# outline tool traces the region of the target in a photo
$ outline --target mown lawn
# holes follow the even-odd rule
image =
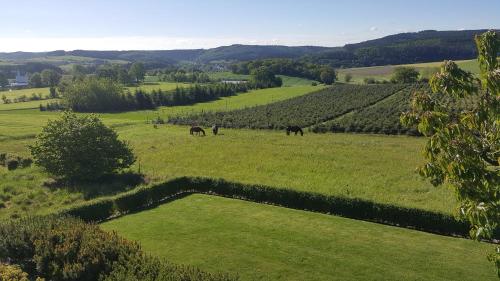
[[[174,262],[196,266],[209,271],[223,271],[239,274],[242,280],[467,280],[496,280],[494,266],[486,260],[486,255],[493,247],[487,244],[354,220],[230,199],[203,195],[192,195],[146,211],[125,216],[100,225],[106,230],[112,230],[129,239],[139,241],[146,251]]]

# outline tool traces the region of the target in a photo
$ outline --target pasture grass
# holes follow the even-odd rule
[[[0,97],[5,96],[9,99],[14,99],[19,97],[23,95],[30,97],[34,94],[39,95],[37,94],[42,94],[42,98],[43,97],[49,96],[50,92],[50,88],[49,87],[46,87],[42,88],[31,88],[14,90],[10,90],[0,91]],[[1,106],[3,102],[0,101]]]
[[[493,250],[491,245],[463,239],[440,236],[416,231],[338,217],[212,196],[195,194],[151,209],[109,221],[100,225],[105,230],[114,231],[128,239],[139,241],[144,249],[154,255],[166,258],[175,263],[192,265],[213,272],[222,271],[239,274],[242,280],[471,280],[497,280],[494,268],[486,259],[486,252]]]
[[[131,169],[136,172],[141,171],[152,183],[161,182],[182,176],[199,176],[224,179],[244,183],[257,184],[371,200],[378,202],[451,213],[456,203],[452,192],[445,187],[435,188],[416,174],[414,170],[424,160],[419,154],[425,140],[421,138],[398,136],[344,134],[314,134],[306,132],[304,136],[287,136],[280,131],[238,130],[222,129],[219,136],[212,136],[207,127],[207,137],[189,136],[189,128],[167,125],[154,129],[152,125],[141,122],[128,122],[113,115],[101,115],[105,123],[114,127],[119,132],[119,137],[129,142],[137,156],[138,160]],[[29,155],[26,145],[32,143],[36,134],[44,122],[40,121],[35,122],[29,114],[25,114],[25,119],[18,117],[9,129],[12,133],[0,132],[0,151],[14,153],[21,155]],[[20,192],[42,190],[47,193],[53,191],[41,185],[39,181],[27,182]],[[5,168],[0,168],[0,177],[4,177],[0,187],[7,185],[17,186],[16,181]],[[19,170],[19,176],[33,175],[48,180],[48,176],[37,168]],[[22,206],[14,204],[8,208],[0,211],[0,217],[23,211]],[[44,207],[34,204],[26,210],[34,212],[43,212]],[[56,116],[40,115],[39,120]],[[22,124],[32,125],[28,130]]]
[[[422,63],[399,65],[392,65],[368,67],[364,67],[343,69],[337,69],[339,82],[344,82],[345,75],[349,72],[352,76],[352,79],[350,83],[358,83],[356,84],[364,83],[364,78],[373,78],[378,81],[387,80],[388,82],[391,78],[395,68],[400,66],[417,68],[416,69],[420,72],[423,77],[429,78],[431,74],[438,70],[443,62],[432,62],[428,63]],[[479,74],[479,66],[477,60],[468,60],[456,61],[457,64],[463,69],[471,72],[475,74]]]

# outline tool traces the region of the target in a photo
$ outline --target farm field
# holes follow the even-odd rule
[[[261,184],[278,187],[365,199],[385,203],[449,213],[453,212],[455,201],[451,191],[444,187],[436,188],[419,177],[413,170],[423,161],[420,151],[425,140],[421,138],[398,136],[340,134],[308,134],[304,136],[286,136],[283,131],[222,130],[220,136],[195,137],[188,134],[188,127],[165,125],[156,130],[149,124],[117,115],[102,115],[103,120],[118,131],[120,138],[130,141],[138,160],[131,170],[138,171],[139,167],[151,182],[160,182],[182,176],[199,176],[224,179],[237,182]],[[3,201],[9,208],[0,209],[0,218],[29,211],[42,213],[59,208],[67,202],[76,203],[92,198],[124,191],[119,189],[101,187],[102,191],[95,194],[84,194],[78,186],[55,188],[47,187],[42,183],[48,179],[37,167],[9,172],[5,168],[0,169],[0,194],[5,194]],[[0,132],[0,151],[28,155],[27,145],[31,143],[35,135],[48,118],[56,118],[55,114],[30,115],[23,111],[9,122],[4,118],[13,116],[0,112],[2,127],[9,130]],[[11,190],[15,186],[15,194]]]
[[[342,82],[344,81],[344,76],[348,73],[352,75],[351,83],[364,83],[364,78],[373,78],[379,81],[386,80],[390,80],[390,79],[395,68],[400,66],[416,68],[421,74],[423,76],[428,78],[433,72],[439,68],[442,62],[432,62],[428,63],[423,63],[400,65],[392,65],[382,66],[366,67],[356,68],[342,69],[338,69],[338,80]],[[471,72],[477,74],[479,73],[479,68],[477,60],[464,60],[455,62],[463,69]]]
[[[136,90],[136,89],[140,89],[146,92],[150,92],[154,90],[171,91],[175,90],[178,86],[179,88],[183,87],[187,87],[191,84],[187,83],[166,82],[153,82],[149,83],[143,84],[137,87],[126,87],[126,89],[132,92]]]
[[[282,129],[289,125],[296,125],[301,127],[305,127],[314,125],[331,120],[349,112],[363,108],[380,101],[396,93],[406,87],[405,85],[388,84],[386,85],[338,85],[310,94],[282,101],[255,107],[238,110],[221,112],[207,112],[196,115],[183,116],[178,118],[173,118],[168,121],[174,124],[200,124],[206,126],[216,123],[224,127],[235,128],[270,129]]]
[[[28,97],[32,96],[32,94],[42,94],[42,97],[45,97],[49,95],[49,87],[45,87],[43,88],[35,88],[23,89],[8,91],[0,91],[0,97],[5,96],[7,97],[5,98],[12,99],[17,98],[23,95],[27,96]],[[2,104],[0,101],[0,105]]]
[[[174,262],[192,265],[205,270],[238,273],[243,280],[496,280],[493,268],[486,262],[485,254],[492,249],[490,245],[463,239],[447,237],[332,216],[206,195],[191,195],[152,209],[129,215],[100,224],[103,229],[116,231],[126,238],[139,241],[144,249],[156,256],[164,257]]]

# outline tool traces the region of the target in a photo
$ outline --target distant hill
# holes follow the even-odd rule
[[[440,61],[448,59],[457,60],[471,59],[477,57],[477,53],[474,40],[475,35],[483,33],[488,30],[441,31],[427,30],[422,32],[404,33],[387,36],[379,39],[371,40],[355,44],[349,44],[337,49],[324,51],[318,54],[314,54],[306,55],[303,59],[311,62],[327,64],[337,67],[351,67],[372,66],[406,64],[428,62]]]
[[[0,53],[0,60],[19,63],[31,62],[52,57],[72,56],[89,58],[101,61],[111,60],[130,61],[144,61],[150,69],[183,62],[200,63],[245,61],[258,59],[279,58],[291,58],[313,63],[328,64],[334,67],[344,67],[373,66],[395,64],[404,64],[439,61],[447,59],[460,60],[473,58],[477,55],[474,42],[474,35],[482,33],[487,30],[441,31],[426,30],[421,32],[396,34],[355,44],[349,44],[342,47],[328,47],[306,46],[294,47],[282,46],[234,45],[208,49],[178,50],[138,51],[97,51],[83,50],[42,52],[38,53],[28,52]]]

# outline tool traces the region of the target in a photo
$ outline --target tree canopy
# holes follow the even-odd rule
[[[460,215],[470,221],[473,226],[470,234],[477,239],[491,239],[493,234],[500,224],[500,66],[497,60],[497,55],[500,50],[500,37],[495,31],[489,31],[475,38],[479,55],[480,79],[475,78],[472,74],[461,69],[453,61],[446,61],[441,67],[440,71],[432,77],[430,83],[433,92],[418,92],[414,94],[411,111],[404,113],[400,118],[405,125],[417,125],[420,132],[429,138],[423,153],[428,161],[420,170],[421,175],[429,178],[434,185],[449,183],[454,187],[460,206]],[[444,103],[445,98],[458,103],[467,98],[475,103],[471,108],[458,112]],[[496,253],[491,255],[490,259],[495,262],[500,276],[500,247],[496,246]]]
[[[415,68],[407,67],[396,67],[394,70],[393,76],[392,76],[391,80],[396,83],[416,83],[418,80],[420,74],[419,73]]]
[[[43,128],[41,133],[37,136],[34,144],[29,147],[37,165],[42,167],[51,174],[72,181],[90,181],[97,180],[103,176],[131,166],[135,161],[135,157],[127,143],[119,140],[117,134],[113,129],[106,127],[96,115],[78,115],[69,111],[63,113],[59,119],[50,121]]]

